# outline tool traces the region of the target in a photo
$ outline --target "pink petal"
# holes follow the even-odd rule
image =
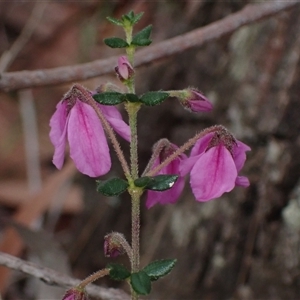
[[[241,176],[237,176],[236,180],[235,182],[236,186],[247,187],[250,185],[249,179],[247,177]]]
[[[50,128],[51,126],[50,135],[50,139],[53,145],[55,146],[59,144],[60,144],[60,140],[61,138],[64,134],[65,127],[67,120],[67,104],[65,101],[61,101],[57,104],[55,113],[53,115],[50,120]]]
[[[200,156],[197,162],[191,172],[190,178],[190,182],[192,189],[197,201],[208,201],[221,196],[224,192],[228,192],[232,190],[235,185],[235,181],[237,177],[237,172],[235,164],[232,157],[230,153],[226,148],[226,147],[221,144],[217,146],[210,149],[204,154]]]
[[[239,141],[237,141],[237,144],[234,149],[234,161],[236,165],[237,171],[239,172],[242,168],[243,167],[246,160],[246,156],[245,152],[251,150],[251,148],[245,144]]]
[[[180,167],[180,175],[183,176],[187,175],[192,169],[197,161],[198,161],[199,157],[204,154],[199,154],[201,155],[193,156],[192,156],[183,161]]]
[[[196,156],[203,153],[207,148],[210,141],[214,134],[214,132],[210,133],[209,133],[204,136],[197,141],[191,151],[190,157],[191,156]]]
[[[64,161],[64,156],[66,144],[67,136],[67,125],[68,121],[67,112],[67,107],[66,102],[59,102],[56,107],[56,110],[50,120],[50,139],[55,148],[55,150],[53,158],[53,164],[59,169],[61,169],[63,165]]]
[[[118,71],[122,78],[126,80],[127,79],[128,79],[130,73],[128,72],[133,69],[126,56],[120,56],[118,60]]]
[[[214,134],[213,132],[208,134],[207,134],[198,140],[193,147],[191,151],[190,157],[183,161],[181,165],[180,172],[181,176],[184,176],[189,173],[196,163],[201,155],[205,152],[211,139]]]
[[[111,160],[107,141],[101,123],[92,107],[78,100],[70,112],[70,117],[68,127],[68,137],[70,148],[70,155],[79,171],[91,177],[97,177],[106,173],[110,170],[111,164]]]
[[[213,109],[213,105],[208,101],[202,100],[188,100],[190,107],[193,112],[197,112],[204,111],[202,112],[211,111]]]
[[[98,104],[98,106],[101,110],[103,114],[114,130],[122,137],[126,140],[130,142],[131,137],[130,134],[130,127],[124,122],[120,113],[116,107],[112,106],[107,106]]]

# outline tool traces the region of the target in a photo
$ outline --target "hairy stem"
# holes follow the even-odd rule
[[[133,180],[137,179],[138,177],[138,144],[137,123],[137,114],[141,106],[140,104],[134,103],[127,103],[126,102],[125,107],[128,113],[129,119],[129,124],[131,132],[130,154],[131,168],[131,175]]]
[[[82,281],[81,282],[78,286],[79,288],[83,289],[89,284],[95,281],[100,278],[105,276],[109,274],[109,269],[106,268],[98,271],[92,274]]]
[[[132,220],[132,250],[131,271],[132,273],[137,272],[139,271],[140,257],[140,197],[142,193],[141,189],[133,188],[130,192],[132,200],[132,216],[131,214]],[[132,300],[136,300],[138,299],[138,295],[132,290],[131,289],[131,294]]]

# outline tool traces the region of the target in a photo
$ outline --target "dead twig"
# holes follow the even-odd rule
[[[175,54],[180,53],[195,46],[200,46],[210,41],[215,40],[223,36],[231,33],[241,27],[275,15],[281,12],[289,9],[300,3],[297,1],[273,1],[261,4],[249,5],[243,9],[209,25],[159,43],[141,50],[136,53],[136,66],[141,66],[159,59],[168,57]],[[96,60],[92,62],[73,66],[60,67],[46,70],[26,71],[3,73],[0,79],[0,90],[8,91],[40,86],[52,85],[84,80],[112,72],[117,60],[116,56],[106,59]]]
[[[70,277],[48,268],[40,266],[34,263],[25,261],[16,257],[10,255],[2,252],[0,252],[0,264],[7,267],[11,269],[17,270],[40,279],[46,283],[50,285],[54,285],[68,288],[73,287],[78,285],[82,281]],[[88,294],[93,297],[100,298],[104,300],[126,300],[130,298],[126,293],[121,290],[110,288],[103,288],[92,284],[88,285],[86,289]]]
[[[43,13],[48,3],[44,2],[36,2],[31,15],[21,33],[14,43],[12,45],[10,49],[3,53],[0,59],[0,71],[3,72],[8,69],[11,64],[25,45],[29,40],[41,19],[43,15]]]

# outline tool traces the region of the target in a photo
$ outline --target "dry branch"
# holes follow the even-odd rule
[[[228,16],[223,19],[206,26],[146,48],[137,52],[136,57],[136,66],[140,66],[154,61],[163,58],[179,53],[195,46],[199,46],[233,32],[242,26],[247,25],[272,16],[291,8],[300,3],[297,1],[272,1],[262,4],[249,5],[240,11]],[[70,82],[84,80],[112,72],[117,60],[116,56],[106,59],[96,60],[92,62],[73,66],[60,67],[46,70],[26,71],[3,73],[0,79],[0,90],[8,91],[40,86],[60,84]]]
[[[81,281],[62,274],[56,271],[52,270],[48,268],[42,267],[34,263],[25,261],[5,253],[0,252],[0,264],[7,267],[11,269],[17,270],[40,279],[46,283],[50,285],[54,285],[68,288],[73,287],[78,285]],[[87,292],[90,296],[103,299],[104,300],[124,300],[129,299],[129,296],[124,292],[120,290],[111,288],[102,288],[92,284],[87,286]]]

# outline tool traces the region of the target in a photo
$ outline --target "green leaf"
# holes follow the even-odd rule
[[[165,99],[169,97],[169,94],[165,92],[157,91],[151,91],[142,95],[140,99],[142,103],[143,103],[148,106],[154,106],[162,103]]]
[[[127,15],[130,20],[132,20],[134,17],[134,12],[131,10]]]
[[[153,180],[153,177],[149,177],[145,176],[147,177],[142,177],[135,180],[134,182],[135,186],[144,188],[145,187]]]
[[[140,46],[145,46],[150,45],[152,41],[149,39],[152,29],[152,25],[149,25],[133,36],[132,40],[131,45]]]
[[[115,92],[105,92],[101,93],[93,95],[93,98],[99,103],[105,105],[116,105],[121,103],[126,100],[125,95],[121,93]]]
[[[119,26],[123,26],[123,24],[121,20],[108,16],[107,18],[108,20],[109,21],[114,24]]]
[[[120,264],[114,263],[112,263],[107,266],[107,267],[110,271],[109,272],[110,277],[115,280],[120,281],[124,280],[129,277],[130,277],[131,273],[128,271],[126,267]]]
[[[139,272],[131,274],[130,281],[132,287],[135,292],[140,295],[147,295],[150,293],[151,289],[151,280],[149,276],[143,271],[139,271]]]
[[[142,17],[144,13],[142,12],[137,14],[136,14],[132,20],[132,24],[136,24]]]
[[[129,186],[128,182],[122,179],[118,178],[113,178],[103,181],[98,180],[96,181],[97,185],[97,191],[101,193],[106,196],[115,196],[119,195],[125,191],[128,187]]]
[[[135,103],[138,102],[140,102],[140,100],[137,95],[129,93],[127,93],[126,95],[125,93],[126,99],[127,101]]]
[[[136,14],[135,15],[133,11],[130,11],[130,12],[122,16],[121,19],[123,23],[122,24],[126,26],[126,25],[128,26],[132,26],[138,22],[141,18],[143,16],[143,12]]]
[[[180,176],[176,175],[158,175],[154,177],[152,177],[152,179],[145,187],[145,189],[158,191],[162,191],[170,189],[174,184],[178,178]]]
[[[104,39],[104,43],[108,46],[112,48],[125,48],[129,46],[127,42],[124,40],[120,38],[114,37],[110,38],[108,38]]]
[[[153,281],[157,280],[162,277],[170,273],[171,271],[174,267],[177,260],[175,259],[166,259],[162,260],[158,260],[151,263],[145,267],[142,271],[143,271],[150,277],[151,281]]]
[[[156,175],[158,176],[150,177],[142,177],[135,180],[134,183],[137,187],[141,187],[145,189],[158,191],[162,191],[170,189],[174,184],[178,178],[178,175]]]

